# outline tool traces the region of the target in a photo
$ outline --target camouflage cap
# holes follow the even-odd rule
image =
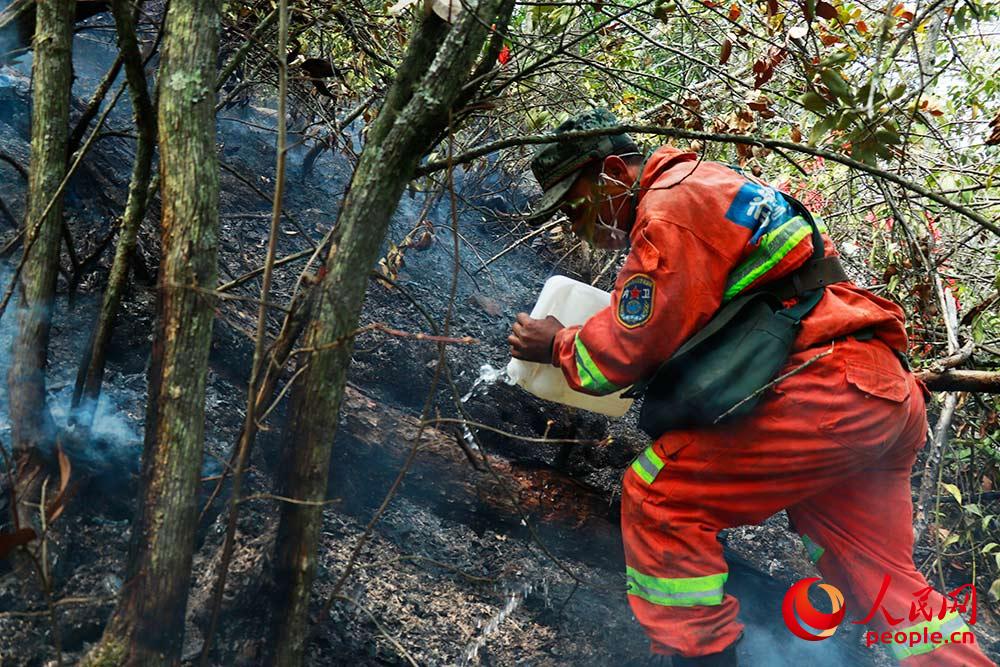
[[[542,145],[536,152],[531,162],[531,169],[543,191],[543,195],[528,218],[530,223],[539,224],[555,213],[562,199],[574,184],[581,171],[587,164],[610,155],[638,152],[638,147],[628,135],[623,133],[582,138]],[[620,122],[610,111],[600,108],[595,108],[566,120],[555,129],[554,134],[584,131],[617,126]]]

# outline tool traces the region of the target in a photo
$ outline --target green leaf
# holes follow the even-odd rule
[[[844,100],[850,100],[852,96],[850,87],[838,71],[829,68],[825,68],[820,71],[820,75],[823,82],[834,96]]]
[[[814,92],[808,92],[800,97],[800,101],[806,109],[815,113],[822,113],[827,108],[828,104],[826,100],[820,95]]]
[[[888,93],[888,100],[894,101],[900,98],[905,94],[906,90],[906,85],[901,83],[893,87]]]
[[[836,126],[840,118],[840,114],[834,114],[824,118],[815,124],[810,134],[809,141],[809,145],[816,145],[823,136]]]
[[[823,67],[831,67],[848,61],[851,57],[851,53],[845,50],[840,50],[827,57],[820,61],[820,65]]]
[[[994,542],[990,542],[984,546],[981,550],[983,554],[988,554],[1000,547],[1000,544]]]
[[[846,130],[857,120],[861,117],[861,113],[857,111],[846,111],[841,113],[835,129]],[[856,131],[850,140],[855,141],[865,133],[861,130],[860,133]]]
[[[962,5],[955,13],[955,25],[959,32],[964,32],[967,27],[967,9],[966,5]]]
[[[941,482],[941,486],[954,498],[959,505],[963,504],[962,503],[962,497],[960,489],[956,485],[948,483]]]
[[[860,162],[871,165],[875,164],[876,149],[879,147],[873,140],[858,140],[858,135],[862,134],[862,131],[856,131],[848,138],[851,142],[851,157]]]
[[[897,133],[891,129],[884,126],[875,132],[875,140],[881,145],[898,145],[903,142]]]
[[[990,587],[989,592],[989,596],[995,600],[1000,600],[1000,577],[994,581]]]

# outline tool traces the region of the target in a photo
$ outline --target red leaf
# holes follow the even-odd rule
[[[767,8],[768,16],[772,17],[776,15],[778,11],[778,5],[777,0],[767,0]]]
[[[755,77],[754,88],[759,88],[770,80],[773,76],[774,70],[770,67],[766,67],[763,72],[758,73]]]
[[[834,6],[824,0],[819,0],[816,5],[816,14],[825,19],[831,21],[838,18],[838,12]]]
[[[763,73],[767,69],[767,65],[765,61],[761,60],[758,60],[753,63],[752,69],[754,73],[759,75]]]
[[[912,21],[914,17],[913,12],[906,9],[904,4],[897,4],[893,11],[893,15],[901,19],[901,22],[905,22]]]
[[[868,33],[868,28],[867,24],[863,21],[859,21],[856,23],[856,27],[859,33],[864,34]]]
[[[57,450],[60,472],[59,490],[55,498],[48,504],[47,511],[48,522],[53,522],[61,515],[65,508],[65,504],[67,497],[67,489],[72,471],[72,467],[68,458],[59,444]]]
[[[509,46],[505,44],[502,48],[498,54],[497,59],[501,66],[506,65],[509,61],[511,57]]]
[[[991,129],[991,136],[985,141],[986,145],[1000,145],[1000,113],[998,116],[990,122],[989,126]]]
[[[732,49],[732,43],[728,38],[723,42],[720,54],[719,61],[720,65],[725,65],[728,61],[731,55]]]
[[[740,17],[741,13],[740,7],[735,3],[731,6],[728,17],[730,21],[736,21]]]

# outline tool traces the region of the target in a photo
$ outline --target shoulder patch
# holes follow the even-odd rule
[[[618,322],[623,326],[630,329],[638,327],[646,323],[651,317],[653,308],[655,288],[655,282],[646,274],[636,274],[629,278],[623,287],[619,299],[616,313]]]
[[[743,184],[739,191],[731,203],[725,215],[728,220],[753,232],[751,243],[756,243],[763,234],[778,226],[782,222],[791,215],[783,197],[773,188],[756,184],[751,181]]]

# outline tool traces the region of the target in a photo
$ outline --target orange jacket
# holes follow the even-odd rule
[[[792,215],[773,190],[752,183],[724,164],[697,161],[697,155],[664,146],[651,155],[641,174],[636,220],[630,234],[631,250],[617,278],[610,306],[595,314],[582,326],[568,327],[556,333],[551,364],[561,367],[572,389],[598,395],[616,392],[648,376],[709,320],[736,288],[746,291],[788,274],[809,259],[813,249],[808,230],[786,240],[775,227]],[[905,353],[906,341],[903,312],[898,306],[846,281],[829,286],[819,304],[804,320],[794,348],[799,351],[870,326],[890,346]],[[837,255],[830,239],[824,235],[826,255]],[[746,275],[745,265],[752,264],[758,272]]]

